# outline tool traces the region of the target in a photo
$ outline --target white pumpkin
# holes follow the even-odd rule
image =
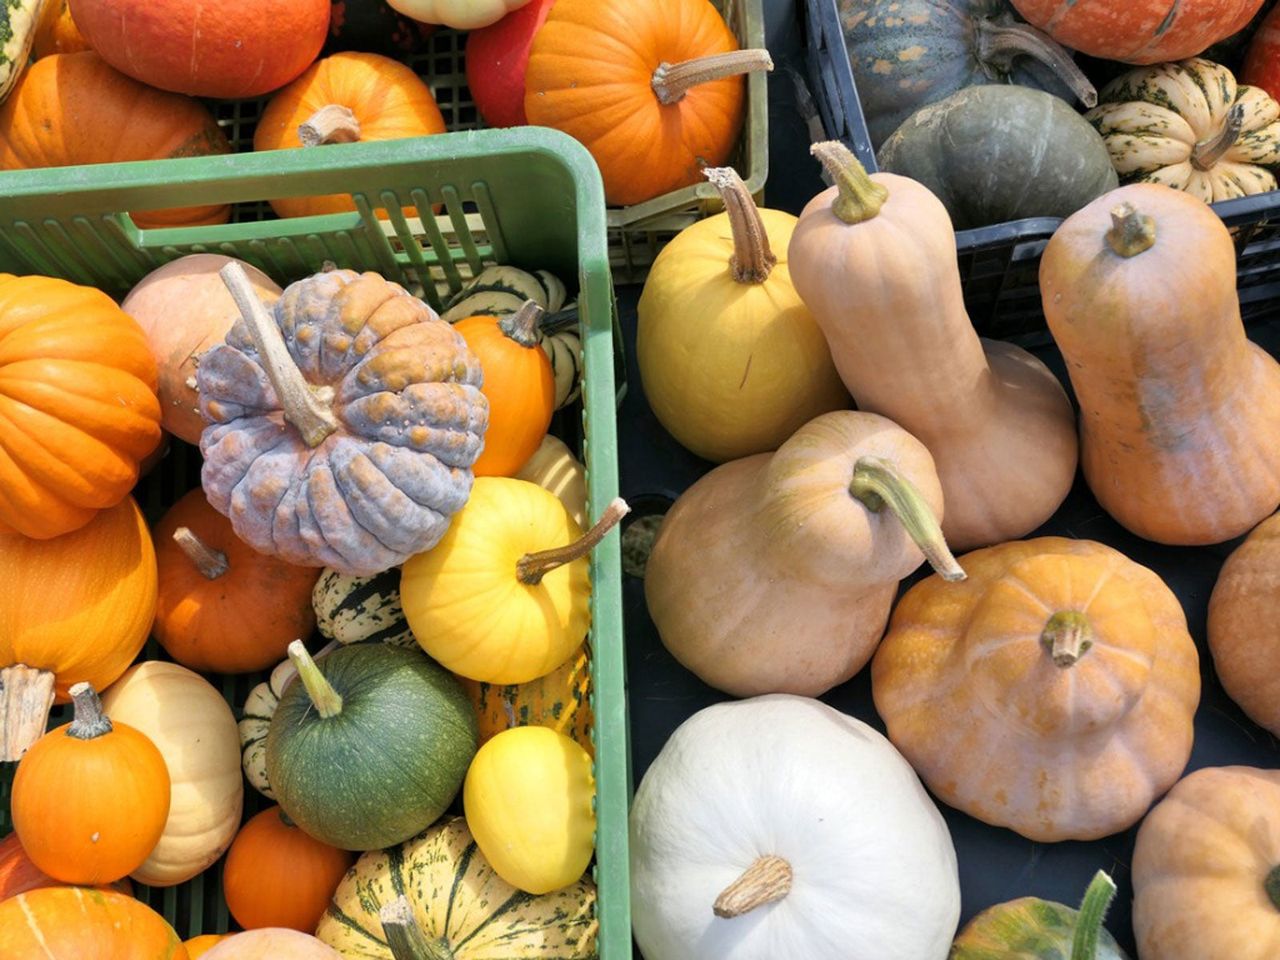
[[[586,520],[587,498],[585,468],[574,456],[567,445],[553,434],[547,434],[536,451],[514,477],[537,484],[557,496],[582,529],[587,529],[590,525]]]
[[[102,695],[103,705],[109,719],[134,727],[152,740],[166,761],[171,781],[170,812],[161,838],[147,860],[130,876],[149,886],[171,886],[185,882],[208,868],[228,849],[241,822],[243,794],[236,720],[224,697],[198,674],[177,664],[147,660],[132,667]]]
[[[677,729],[643,777],[631,811],[632,901],[634,937],[648,960],[946,960],[959,919],[960,895],[956,854],[945,822],[908,764],[884,737],[869,726],[815,700],[789,695],[772,695],[714,705],[695,714]]]
[[[506,14],[527,4],[530,0],[387,0],[390,6],[406,16],[426,23],[442,25],[460,30],[476,29],[494,23]]]

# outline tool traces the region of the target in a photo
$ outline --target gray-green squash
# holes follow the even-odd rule
[[[330,845],[352,850],[370,850],[398,844],[426,828],[446,811],[459,790],[479,742],[474,709],[458,680],[420,652],[383,644],[345,646],[315,661],[298,641],[288,650],[301,682],[290,684],[282,693],[266,742],[266,766],[269,782],[282,809],[308,834]]]
[[[882,170],[912,178],[928,187],[943,202],[957,231],[1032,217],[1066,217],[1119,184],[1106,146],[1095,129],[1061,99],[1040,91],[1012,85],[983,85],[965,88],[916,112],[883,144],[876,158]]]

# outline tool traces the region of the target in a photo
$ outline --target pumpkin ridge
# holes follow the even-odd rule
[[[123,461],[111,447],[68,422],[0,395],[0,443],[16,462],[18,453],[23,460],[31,463],[32,470],[22,469],[23,474],[34,480],[37,476],[47,483],[56,483],[60,489],[59,499],[81,508],[105,508],[110,497],[105,494],[138,475],[136,469],[129,471]],[[91,453],[98,467],[94,475],[87,475],[58,457],[57,451],[69,443],[68,434],[78,434],[76,440],[77,448]],[[26,411],[25,415],[15,416],[14,406]],[[36,428],[31,420],[43,421],[43,428]]]
[[[514,909],[534,899],[533,895],[517,889],[510,897],[496,908],[488,912],[480,922],[474,926],[468,934],[460,940],[450,945],[455,952],[460,950],[494,921]]]
[[[62,381],[59,373],[50,378],[12,377],[0,371],[0,396],[57,420],[48,408],[67,402],[68,397],[80,406],[75,424],[66,424],[84,435],[112,445],[138,449],[140,457],[150,452],[150,442],[144,450],[139,444],[129,442],[140,433],[139,428],[155,421],[139,412],[128,425],[112,423],[109,418],[89,415],[92,413],[111,413],[119,417],[125,404],[129,407],[150,406],[145,401],[150,395],[136,378],[110,367],[98,366],[88,374],[106,387],[112,380],[118,380],[116,395],[119,399],[114,405],[89,391],[71,389],[72,385],[50,380]],[[133,390],[140,395],[136,397],[123,396],[134,383],[140,388]],[[26,364],[13,364],[0,370],[9,371]],[[68,366],[75,362],[61,361],[58,366]]]
[[[445,914],[444,928],[441,932],[442,938],[451,941],[452,919],[453,911],[463,880],[470,869],[471,862],[478,850],[478,845],[473,838],[463,850],[454,871],[453,883],[450,889]]]

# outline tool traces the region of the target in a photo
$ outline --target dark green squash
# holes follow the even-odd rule
[[[417,52],[425,47],[425,42],[436,27],[413,20],[398,13],[384,0],[331,0],[331,12],[329,34],[324,50],[325,55],[342,51],[353,51],[377,53],[395,57]]]
[[[457,679],[420,652],[383,644],[364,644],[340,648],[314,662],[300,641],[288,649],[302,682],[291,684],[281,697],[267,736],[266,763],[269,782],[282,809],[313,838],[351,851],[382,848],[402,842],[432,824],[454,800],[477,749],[478,735],[474,709]]]
[[[1071,53],[1038,29],[1018,20],[1006,0],[840,0],[839,7],[847,49],[872,144],[878,148],[912,113],[963,88],[981,84],[1010,83],[1044,90],[1069,101],[1078,99],[1088,108],[1096,103],[1096,90],[1071,59]]]
[[[1096,130],[1061,99],[1046,93],[1012,85],[984,85],[965,88],[916,112],[884,143],[877,155],[880,169],[920,181],[940,198],[958,231],[1035,216],[1064,218],[1119,184],[1106,145]]]

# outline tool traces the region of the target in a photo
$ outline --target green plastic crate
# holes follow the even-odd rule
[[[434,305],[490,262],[554,270],[570,284],[576,275],[584,370],[581,416],[559,414],[558,430],[583,456],[593,517],[618,493],[615,405],[614,308],[599,171],[583,147],[563,134],[538,127],[513,130],[464,132],[410,140],[198,158],[0,173],[0,272],[58,276],[121,295],[152,268],[191,252],[225,253],[253,263],[283,284],[309,275],[331,260],[341,267],[372,270],[420,292]],[[591,702],[595,713],[598,913],[600,954],[607,960],[631,956],[627,823],[630,782],[618,532],[614,531],[592,554]],[[274,196],[350,193],[358,211],[314,217],[139,231],[122,211],[192,205],[257,202]],[[137,890],[185,936],[227,931],[230,921],[221,894],[221,861],[214,869],[179,888]],[[135,492],[150,520],[199,482],[199,452],[176,440],[170,453]],[[263,675],[219,678],[237,717],[249,690]],[[0,778],[0,827],[8,830],[8,792],[14,764]],[[429,209],[442,204],[439,216],[407,220],[403,208]],[[257,792],[246,786],[246,818],[265,804]]]

